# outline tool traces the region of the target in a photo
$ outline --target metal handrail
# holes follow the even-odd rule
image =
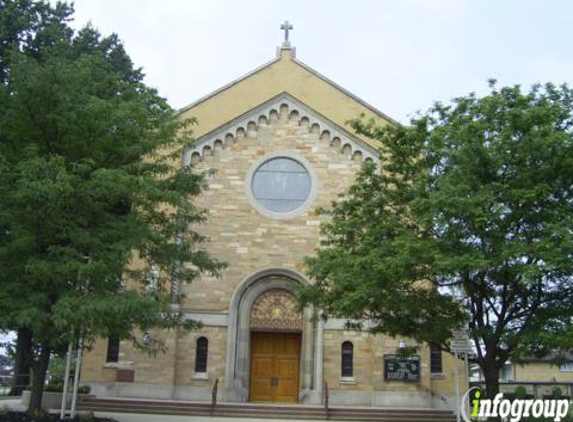
[[[212,392],[211,411],[212,412],[214,411],[217,403],[218,382],[219,380],[220,379],[216,378],[213,385]]]
[[[324,402],[325,412],[325,416],[328,421],[329,417],[329,391],[327,382],[325,382],[324,385]]]

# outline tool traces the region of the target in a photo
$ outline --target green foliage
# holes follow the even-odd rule
[[[509,401],[514,401],[517,397],[515,392],[513,393],[504,393],[504,399],[511,400]]]
[[[198,195],[205,186],[204,178],[187,167],[177,169],[174,160],[191,141],[188,121],[179,121],[171,108],[154,90],[144,85],[115,36],[103,39],[90,27],[59,41],[50,50],[42,49],[42,60],[15,50],[11,52],[8,82],[1,87],[2,102],[0,162],[2,240],[0,251],[2,278],[19,282],[8,283],[0,294],[0,302],[5,305],[1,323],[4,328],[25,323],[41,338],[53,340],[65,333],[83,332],[87,339],[112,333],[126,337],[132,327],[172,326],[178,319],[171,312],[160,314],[169,308],[171,299],[164,294],[167,283],[175,276],[182,281],[190,281],[201,271],[217,273],[222,266],[197,246],[205,238],[193,231],[180,236],[190,225],[205,222],[206,212],[195,208],[188,198]],[[155,267],[159,273],[158,292],[144,295],[140,290],[125,290],[126,265],[133,257],[134,250],[146,268]],[[148,271],[129,270],[130,279],[147,282]],[[13,4],[2,13],[13,12]],[[184,262],[194,265],[175,265]]]
[[[0,422],[60,422],[59,413],[34,412],[33,414],[21,412],[11,411],[5,405],[0,411]],[[69,422],[119,422],[115,419],[106,417],[98,417],[94,416],[93,412],[78,414],[72,419],[64,419]]]
[[[191,129],[193,120],[181,120],[162,97],[142,82],[143,72],[134,68],[117,35],[103,37],[89,26],[75,33],[67,24],[74,9],[60,2],[53,7],[46,1],[0,0],[0,64],[0,278],[2,285],[0,292],[0,329],[28,328],[33,331],[36,352],[62,351],[80,332],[87,346],[97,337],[114,336],[133,339],[138,346],[144,347],[134,335],[135,329],[168,328],[185,325],[181,315],[172,309],[171,281],[189,282],[201,273],[218,274],[224,265],[208,255],[201,245],[206,239],[194,229],[206,220],[206,210],[196,208],[191,201],[207,186],[203,175],[179,164],[183,149],[192,144]],[[154,349],[161,349],[162,343],[154,342]]]
[[[0,368],[7,367],[12,367],[13,365],[13,360],[9,357],[4,355],[0,355]]]
[[[302,303],[314,303],[325,311],[326,316],[341,316],[359,321],[366,318],[375,323],[374,332],[411,337],[421,342],[438,341],[446,350],[452,328],[467,320],[477,355],[475,360],[484,371],[489,391],[497,390],[499,372],[509,357],[538,354],[571,344],[573,273],[573,144],[572,91],[566,86],[535,86],[527,93],[517,86],[498,89],[492,81],[490,94],[480,98],[473,94],[457,99],[450,105],[437,104],[425,114],[414,119],[409,126],[376,126],[375,122],[350,121],[357,133],[381,141],[382,172],[370,165],[364,166],[353,186],[326,211],[331,220],[321,228],[324,240],[316,256],[307,259],[310,274],[316,283],[301,290]]]
[[[54,46],[63,40],[70,40],[73,34],[73,30],[67,24],[73,11],[72,7],[64,3],[58,3],[52,8],[48,2],[28,0],[0,0],[0,51],[0,83],[5,83],[10,73],[10,63],[14,53],[21,52],[36,59],[41,59],[48,48]]]
[[[45,392],[57,392],[61,393],[64,389],[64,380],[60,377],[53,377],[46,385],[44,389]],[[80,385],[77,390],[78,394],[89,394],[91,391],[91,387],[87,385]],[[68,392],[72,392],[72,383],[70,382]]]
[[[64,383],[62,379],[58,377],[53,377],[55,378],[51,379],[49,383],[45,385],[44,391],[47,392],[63,392]]]
[[[525,417],[519,420],[522,422],[554,422],[555,418],[554,417],[544,418],[545,417],[536,418],[532,416],[528,416],[530,417]],[[561,422],[573,422],[573,413],[569,411],[569,414],[565,416],[565,417],[561,419]]]
[[[563,395],[562,389],[560,387],[556,386],[557,387],[553,387],[551,393],[552,398],[557,399],[561,398]]]
[[[527,390],[525,386],[519,385],[515,387],[515,398],[520,399],[525,399],[527,396]]]
[[[91,387],[87,385],[82,385],[80,386],[79,386],[77,391],[79,395],[80,394],[89,394],[91,391]]]
[[[395,352],[396,355],[401,359],[408,359],[417,354],[418,353],[420,348],[417,346],[407,346],[403,347],[398,347]]]

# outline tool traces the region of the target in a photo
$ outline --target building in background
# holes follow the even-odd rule
[[[513,395],[520,386],[525,387],[527,394],[540,398],[552,396],[559,396],[573,398],[573,352],[553,352],[541,358],[531,357],[513,361],[508,361],[500,373],[500,390],[506,394]],[[478,366],[471,366],[470,379],[472,385],[484,385],[484,378]]]

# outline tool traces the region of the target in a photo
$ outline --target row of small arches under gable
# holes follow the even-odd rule
[[[272,108],[267,115],[265,114],[259,116],[257,124],[255,121],[249,121],[245,127],[239,126],[232,132],[227,133],[222,139],[216,139],[212,145],[206,145],[199,151],[194,151],[191,156],[191,163],[197,163],[204,157],[208,157],[243,138],[248,137],[256,137],[259,127],[277,122],[279,118],[286,119],[292,124],[308,128],[309,133],[318,135],[319,139],[330,144],[335,150],[357,162],[373,162],[372,158],[368,157],[364,159],[362,151],[353,147],[351,143],[347,142],[343,143],[340,137],[336,136],[332,136],[329,130],[322,130],[319,124],[315,122],[311,124],[309,117],[303,116],[301,119],[297,110],[291,110],[290,113],[288,104],[282,104],[278,111]]]

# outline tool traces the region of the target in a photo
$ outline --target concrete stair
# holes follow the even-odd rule
[[[221,417],[240,418],[292,419],[354,421],[407,422],[454,422],[456,418],[453,412],[433,409],[421,409],[411,408],[407,409],[389,408],[354,407],[331,407],[327,417],[324,407],[316,406],[279,404],[233,403],[218,403],[213,410],[209,403],[147,399],[108,398],[86,397],[80,401],[78,409],[97,412],[107,412],[130,413]]]

